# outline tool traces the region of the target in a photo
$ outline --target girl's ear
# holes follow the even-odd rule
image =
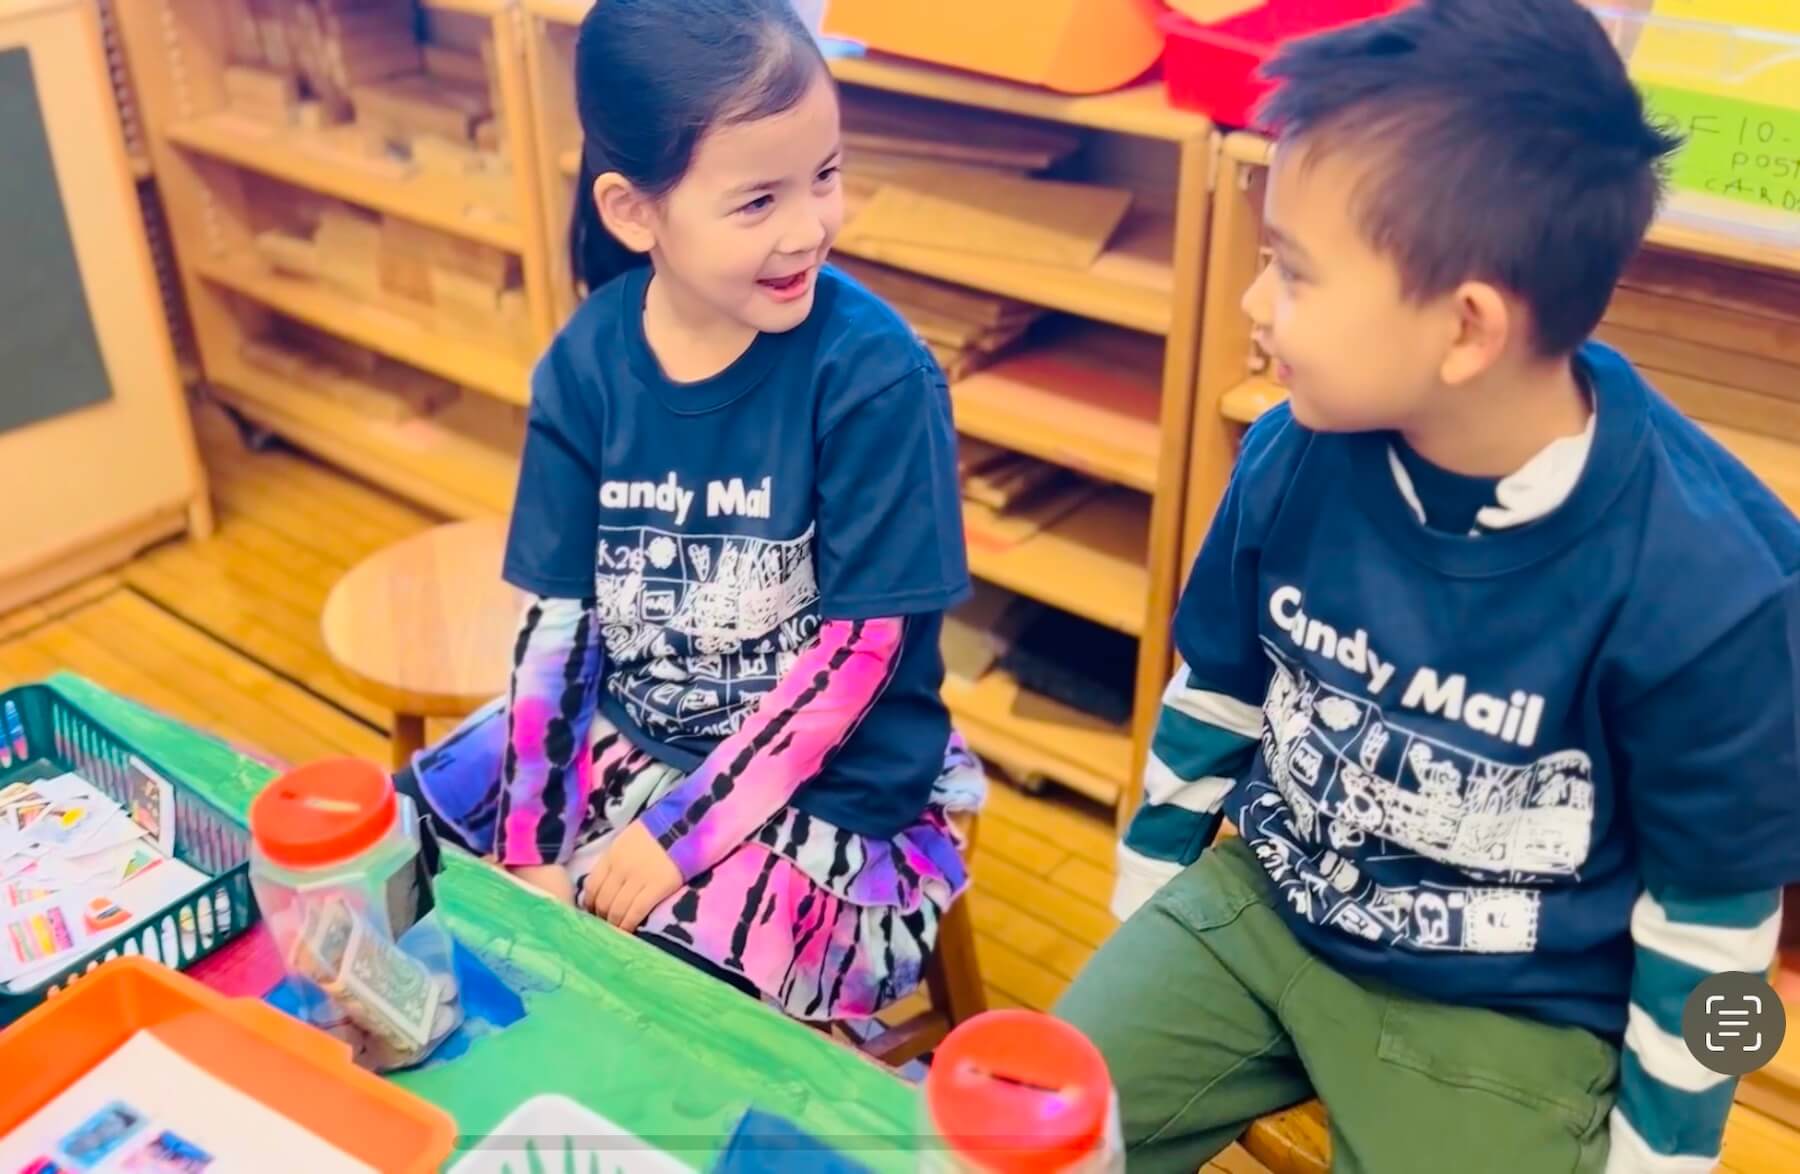
[[[594,180],[592,196],[602,224],[624,247],[638,254],[648,254],[656,243],[656,220],[654,203],[618,172],[607,172]]]

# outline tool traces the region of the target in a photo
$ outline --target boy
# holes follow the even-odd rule
[[[1295,44],[1269,68],[1281,85],[1266,110],[1279,138],[1265,203],[1274,260],[1243,303],[1291,396],[1252,428],[1174,620],[1183,667],[1168,690],[1140,809],[1121,846],[1120,915],[1155,893],[1094,959],[1057,1010],[1099,1044],[1118,1082],[1133,1169],[1193,1171],[1258,1116],[1316,1094],[1328,1108],[1338,1171],[1698,1171],[1711,1169],[1734,1088],[1682,1045],[1683,1000],[1711,972],[1767,970],[1777,938],[1781,885],[1800,877],[1800,727],[1796,721],[1800,525],[1747,471],[1642,382],[1622,356],[1586,341],[1654,214],[1672,138],[1654,129],[1603,30],[1574,0],[1420,0],[1390,17]],[[1226,817],[1241,833],[1201,853]]]

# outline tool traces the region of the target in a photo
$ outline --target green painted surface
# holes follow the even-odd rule
[[[472,1144],[526,1099],[541,1093],[562,1093],[704,1170],[728,1139],[742,1112],[751,1105],[779,1115],[877,1170],[912,1170],[915,1162],[907,1138],[915,1131],[916,1091],[871,1062],[578,911],[546,901],[468,855],[448,850],[438,889],[440,911],[452,932],[519,990],[527,1006],[524,1020],[477,1041],[455,1061],[396,1078],[396,1082],[448,1110]],[[240,817],[273,772],[214,739],[135,705],[77,676],[62,673],[48,683],[217,804]]]

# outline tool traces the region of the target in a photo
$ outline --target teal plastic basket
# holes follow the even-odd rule
[[[0,986],[0,1026],[10,1023],[74,979],[114,957],[137,954],[180,970],[206,957],[251,927],[258,915],[248,876],[249,832],[183,782],[178,775],[128,743],[55,690],[42,685],[25,685],[0,694],[0,735],[11,763],[0,771],[0,784],[51,778],[71,771],[123,807],[128,801],[132,757],[154,771],[173,788],[175,832],[173,855],[211,879],[124,933],[100,945],[27,989]],[[18,715],[17,724],[6,721],[7,705]]]

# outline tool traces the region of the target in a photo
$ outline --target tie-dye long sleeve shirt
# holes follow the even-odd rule
[[[907,621],[900,618],[829,622],[738,732],[721,741],[686,781],[643,816],[647,826],[689,879],[711,867],[779,811],[807,781],[816,777],[881,695],[898,660]],[[592,600],[539,599],[527,607],[515,647],[497,850],[503,865],[522,866],[562,861],[570,856],[593,785],[590,756],[583,752],[595,710],[604,660]]]

